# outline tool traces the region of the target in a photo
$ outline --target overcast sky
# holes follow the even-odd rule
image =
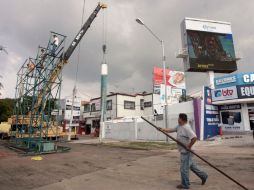
[[[108,92],[133,92],[152,91],[152,72],[153,66],[161,66],[161,46],[146,29],[134,21],[139,16],[159,36],[164,40],[168,67],[173,70],[183,70],[182,60],[175,58],[175,54],[181,47],[180,23],[186,17],[192,17],[216,20],[227,21],[232,23],[233,36],[236,50],[243,58],[238,64],[239,72],[254,71],[254,65],[253,47],[254,41],[254,20],[253,16],[254,0],[248,0],[168,0],[106,0],[108,7],[105,13],[107,28],[107,45],[108,49],[107,60],[109,67],[109,87]],[[80,28],[81,23],[83,0],[0,0],[0,45],[6,46],[9,54],[0,52],[0,74],[4,78],[0,78],[4,86],[1,97],[14,97],[16,81],[16,73],[26,58],[36,56],[38,45],[46,46],[49,38],[49,31],[54,31],[68,36],[66,45],[67,47]],[[103,27],[103,11],[101,11],[82,40],[81,45],[80,61],[77,84],[79,95],[86,99],[99,96],[100,90],[100,66],[102,59]],[[63,72],[63,80],[62,97],[71,95],[74,83],[77,60],[77,51],[75,51]],[[198,90],[208,82],[207,75],[199,73],[187,73],[187,86],[189,93]],[[85,0],[85,21],[97,5],[97,0]]]

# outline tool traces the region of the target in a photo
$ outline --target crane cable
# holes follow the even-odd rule
[[[105,11],[107,10],[103,9],[103,32],[102,37],[103,41],[102,39],[103,43],[102,49],[103,51],[103,62],[106,62],[106,56],[107,40],[107,11],[105,14]]]
[[[77,82],[78,73],[80,61],[80,55],[81,43],[79,43],[78,48],[77,61],[76,70],[75,79],[74,88],[76,88]],[[83,2],[82,15],[81,26],[82,28],[84,18],[85,10],[85,6],[86,0],[84,0]]]
[[[78,58],[77,61],[76,72],[75,76],[75,80],[72,96],[72,100],[71,113],[71,117],[69,126],[68,141],[72,140],[71,139],[72,126],[73,116],[73,115],[74,99],[76,98],[77,90],[76,86],[77,84],[77,79],[79,67],[80,59],[80,55],[81,43],[79,43],[77,58]],[[85,0],[83,2],[82,17],[82,21],[81,26],[82,28],[84,15],[85,9]]]

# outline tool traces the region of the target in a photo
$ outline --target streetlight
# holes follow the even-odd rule
[[[167,119],[168,113],[168,104],[167,97],[168,99],[167,93],[166,76],[166,68],[165,64],[166,60],[164,47],[164,43],[163,40],[158,37],[140,18],[138,18],[137,17],[136,22],[139,24],[144,26],[156,39],[160,42],[162,50],[162,55],[163,71],[163,75],[165,91],[165,108],[164,106],[165,113],[165,128],[169,127],[168,126],[168,117]],[[168,137],[167,140],[168,142]]]

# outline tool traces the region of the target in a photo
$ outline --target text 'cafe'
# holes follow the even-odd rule
[[[228,75],[221,77],[215,78],[215,88],[212,92],[212,105],[220,105],[220,126],[226,131],[248,131],[254,129],[254,72],[250,73],[241,73]]]

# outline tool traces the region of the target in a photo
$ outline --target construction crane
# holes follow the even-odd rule
[[[14,110],[14,114],[11,118],[12,130],[14,132],[15,139],[23,139],[15,142],[17,144],[25,144],[28,148],[35,147],[37,152],[45,152],[45,147],[48,147],[47,150],[52,151],[54,148],[53,143],[49,147],[50,142],[46,141],[50,135],[50,129],[56,125],[54,122],[50,121],[51,113],[48,104],[52,104],[50,97],[53,97],[54,90],[56,93],[53,100],[60,99],[61,80],[61,73],[64,67],[68,62],[69,59],[87,31],[101,9],[108,8],[105,4],[99,3],[87,20],[83,25],[65,52],[64,43],[66,36],[51,31],[51,36],[47,48],[40,47],[36,59],[29,58],[22,66],[17,75],[18,75],[16,90],[16,95],[17,101]],[[52,36],[57,36],[60,38],[58,47],[53,54],[52,52]],[[58,130],[57,126],[55,132]]]
[[[85,23],[80,30],[68,48],[67,51],[60,56],[61,58],[59,62],[56,67],[51,74],[50,78],[49,78],[47,86],[46,93],[47,94],[52,87],[53,82],[54,82],[59,75],[63,68],[65,64],[67,64],[69,59],[79,43],[84,35],[87,31],[90,26],[97,15],[101,8],[103,9],[107,7],[105,4],[99,3],[98,5]],[[41,105],[43,107],[46,105],[42,105],[42,94],[45,93],[44,89],[41,89],[41,91],[39,95],[38,96],[38,109]]]

